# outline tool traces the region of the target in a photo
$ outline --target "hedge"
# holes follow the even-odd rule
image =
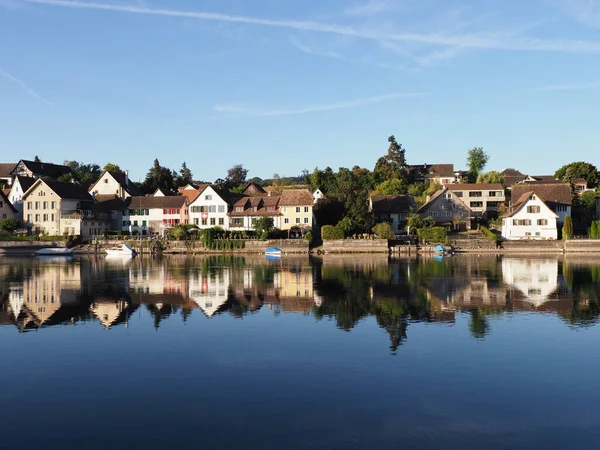
[[[447,229],[444,227],[437,227],[421,228],[417,230],[418,237],[421,242],[438,243],[447,243]]]
[[[489,240],[497,242],[499,239],[499,237],[485,226],[480,226],[480,230],[483,234],[485,238],[489,239]]]
[[[336,226],[328,225],[324,225],[321,230],[322,240],[339,240],[344,239],[344,231],[340,228]]]
[[[391,240],[395,239],[395,235],[389,223],[385,222],[374,225],[372,229],[373,233],[376,235],[378,239],[384,239]]]

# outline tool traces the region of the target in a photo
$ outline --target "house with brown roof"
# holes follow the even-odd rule
[[[12,204],[9,199],[1,189],[0,192],[0,220],[11,218],[17,219],[18,213],[16,209]]]
[[[120,172],[104,171],[96,182],[89,188],[89,192],[94,196],[103,195],[115,195],[124,200],[129,197],[142,195],[139,188],[132,183],[128,176],[128,171]]]
[[[39,162],[27,160],[20,160],[11,172],[11,177],[22,176],[36,178],[46,178],[57,179],[61,176],[66,175],[72,175],[72,171],[71,168],[67,166],[44,162]]]
[[[231,212],[228,214],[229,218],[229,228],[232,230],[254,230],[254,226],[257,220],[262,217],[272,217],[275,228],[281,228],[281,219],[282,213],[279,211],[278,206],[280,200],[280,196],[269,195],[265,192],[264,194],[249,196],[244,196],[234,203]]]
[[[470,208],[472,217],[483,217],[484,214],[489,215],[497,214],[501,207],[505,202],[505,195],[503,186],[497,182],[490,184],[454,184],[446,186],[448,190],[461,199]]]
[[[411,213],[416,210],[416,204],[413,196],[409,195],[371,195],[369,201],[369,211],[374,213],[378,223],[385,222],[389,223],[393,231],[397,233],[403,230],[406,224],[406,220]]]
[[[151,196],[139,196],[129,197],[126,201],[126,209],[123,215],[122,224],[122,230],[127,231],[136,232],[143,235],[152,234],[160,234],[164,236],[168,230],[179,224],[189,224],[189,217],[188,198],[185,196],[167,196],[159,194]]]
[[[409,174],[415,181],[428,182],[432,181],[438,184],[443,185],[451,184],[456,182],[456,175],[453,164],[428,164],[426,163],[422,165],[410,165],[406,168]]]
[[[280,228],[283,230],[288,230],[292,228],[312,229],[313,223],[313,206],[314,198],[311,192],[307,189],[291,189],[282,191],[278,205],[281,216],[281,223]]]
[[[556,240],[558,235],[557,230],[557,220],[559,216],[537,195],[532,191],[528,191],[521,194],[517,201],[513,202],[502,218],[502,238],[509,240]]]
[[[16,163],[0,163],[0,186],[3,184],[9,186],[12,184],[13,177],[12,173],[16,166]]]
[[[443,189],[439,190],[422,206],[416,211],[423,217],[430,217],[434,219],[437,225],[453,227],[458,229],[463,228],[469,230],[471,226],[472,212],[465,202],[464,198],[449,190],[447,184]]]
[[[65,234],[72,235],[79,235],[84,241],[92,236],[100,234],[110,229],[110,221],[107,215],[94,209],[94,199],[79,183],[65,182],[49,179],[37,179],[34,184],[23,194],[23,214],[25,225],[37,234],[41,233],[56,236]]]
[[[526,192],[532,192],[542,200],[552,211],[558,215],[558,223],[562,224],[566,215],[571,216],[571,210],[573,198],[570,185],[565,183],[523,183],[513,186],[511,197],[512,201],[518,201]]]

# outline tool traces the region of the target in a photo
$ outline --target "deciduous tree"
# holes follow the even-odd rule
[[[469,177],[471,182],[475,182],[480,173],[482,172],[487,163],[489,159],[489,155],[485,154],[483,147],[475,147],[468,151],[467,161],[467,165],[469,169]]]
[[[243,164],[238,164],[233,166],[227,171],[227,175],[226,182],[229,187],[235,187],[244,184],[246,181],[248,170],[243,168]]]
[[[600,174],[595,165],[582,161],[574,162],[563,166],[555,172],[555,177],[565,183],[572,183],[577,178],[582,178],[586,180],[589,188],[594,188],[600,186]]]

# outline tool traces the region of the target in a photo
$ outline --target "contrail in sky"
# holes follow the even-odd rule
[[[49,106],[54,106],[50,102],[41,96],[34,90],[31,88],[24,82],[16,77],[5,71],[0,68],[0,76],[1,76],[13,82],[18,85],[24,90],[31,96],[41,101]]]

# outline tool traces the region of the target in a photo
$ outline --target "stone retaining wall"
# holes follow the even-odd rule
[[[347,239],[342,240],[328,240],[324,241],[321,250],[327,253],[389,253],[388,240],[369,240]]]

